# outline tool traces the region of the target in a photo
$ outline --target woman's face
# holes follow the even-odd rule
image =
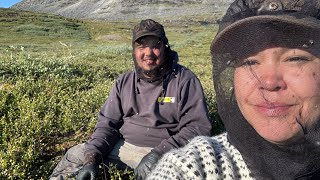
[[[277,47],[264,50],[250,57],[241,60],[235,70],[234,79],[235,93],[237,102],[241,112],[254,129],[265,139],[271,142],[279,144],[287,143],[298,139],[319,120],[320,114],[320,59],[307,51],[299,49],[295,49]]]

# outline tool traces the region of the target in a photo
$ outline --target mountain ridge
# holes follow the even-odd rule
[[[216,14],[223,14],[232,0],[24,0],[10,7],[10,8],[29,11],[54,14],[70,18],[103,20],[112,21],[137,19],[152,18],[167,18],[167,19],[184,16],[203,16],[203,15],[216,17]]]

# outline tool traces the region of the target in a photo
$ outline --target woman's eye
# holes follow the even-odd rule
[[[259,63],[255,60],[244,60],[241,64],[241,66],[250,66],[258,64]]]
[[[294,61],[292,62],[299,61],[310,61],[310,58],[302,56],[296,56],[288,58],[288,61]]]

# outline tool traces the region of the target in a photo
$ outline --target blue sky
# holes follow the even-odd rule
[[[0,0],[0,7],[8,8],[9,7],[23,0]]]

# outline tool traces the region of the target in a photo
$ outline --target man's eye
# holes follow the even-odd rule
[[[143,45],[139,45],[135,47],[138,49],[142,49],[146,47]]]
[[[163,42],[159,41],[158,42],[153,44],[152,47],[156,49],[160,49],[162,45],[162,43]]]

